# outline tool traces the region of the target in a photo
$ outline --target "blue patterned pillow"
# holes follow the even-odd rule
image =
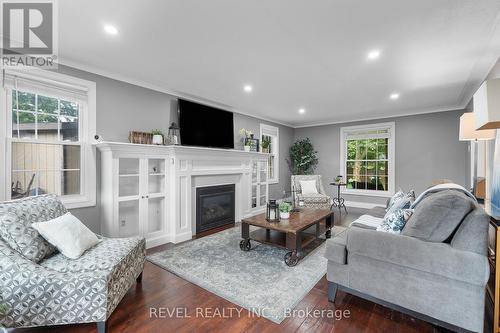
[[[414,210],[410,209],[397,209],[386,215],[382,224],[377,227],[377,231],[382,231],[386,232],[399,234],[402,230],[409,219],[413,213]]]
[[[387,204],[386,211],[388,211],[393,205],[396,201],[404,197],[405,195],[405,194],[401,189],[398,191],[390,198],[388,203]]]
[[[405,199],[409,200],[410,204],[414,202],[415,200],[415,194],[414,190],[411,190],[406,193],[404,193],[401,189],[393,195],[389,200],[386,208],[386,212],[389,212],[390,210],[406,208],[410,208],[401,206],[403,203],[399,200],[404,199]],[[397,203],[400,206],[394,207]]]

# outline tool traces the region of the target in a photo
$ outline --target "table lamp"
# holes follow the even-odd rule
[[[485,130],[476,130],[475,121],[475,117],[473,111],[468,113],[464,113],[460,118],[460,122],[459,141],[469,141],[474,143],[473,176],[473,182],[472,193],[476,196],[477,178],[478,151],[478,141],[490,140],[494,139],[496,134],[496,130],[487,129]]]

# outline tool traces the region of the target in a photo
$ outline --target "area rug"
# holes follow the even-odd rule
[[[283,258],[288,251],[252,241],[252,250],[245,252],[240,250],[239,245],[241,238],[241,230],[239,226],[205,237],[184,243],[171,249],[148,256],[149,261],[211,292],[258,315],[266,318],[276,323],[281,323],[286,316],[326,273],[327,261],[323,256],[325,244],[320,245],[294,267],[289,267],[285,264]]]

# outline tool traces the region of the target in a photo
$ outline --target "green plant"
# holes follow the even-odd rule
[[[156,130],[152,130],[151,133],[153,135],[162,135],[163,137],[163,134],[161,130],[155,129]]]
[[[286,159],[288,164],[291,172],[295,175],[302,175],[313,174],[314,171],[318,163],[317,151],[315,151],[313,146],[309,138],[299,140],[295,141],[290,148],[290,159]]]
[[[262,137],[262,141],[261,145],[263,149],[269,149],[269,148],[271,144],[271,137],[269,136],[264,136]]]
[[[280,212],[285,213],[286,213],[290,212],[292,207],[290,203],[285,201],[284,201],[279,204],[279,208]]]

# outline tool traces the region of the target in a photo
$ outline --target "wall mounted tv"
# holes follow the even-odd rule
[[[179,122],[181,141],[183,145],[221,148],[234,149],[234,136],[233,113],[231,112],[211,107],[180,99],[179,100]]]

